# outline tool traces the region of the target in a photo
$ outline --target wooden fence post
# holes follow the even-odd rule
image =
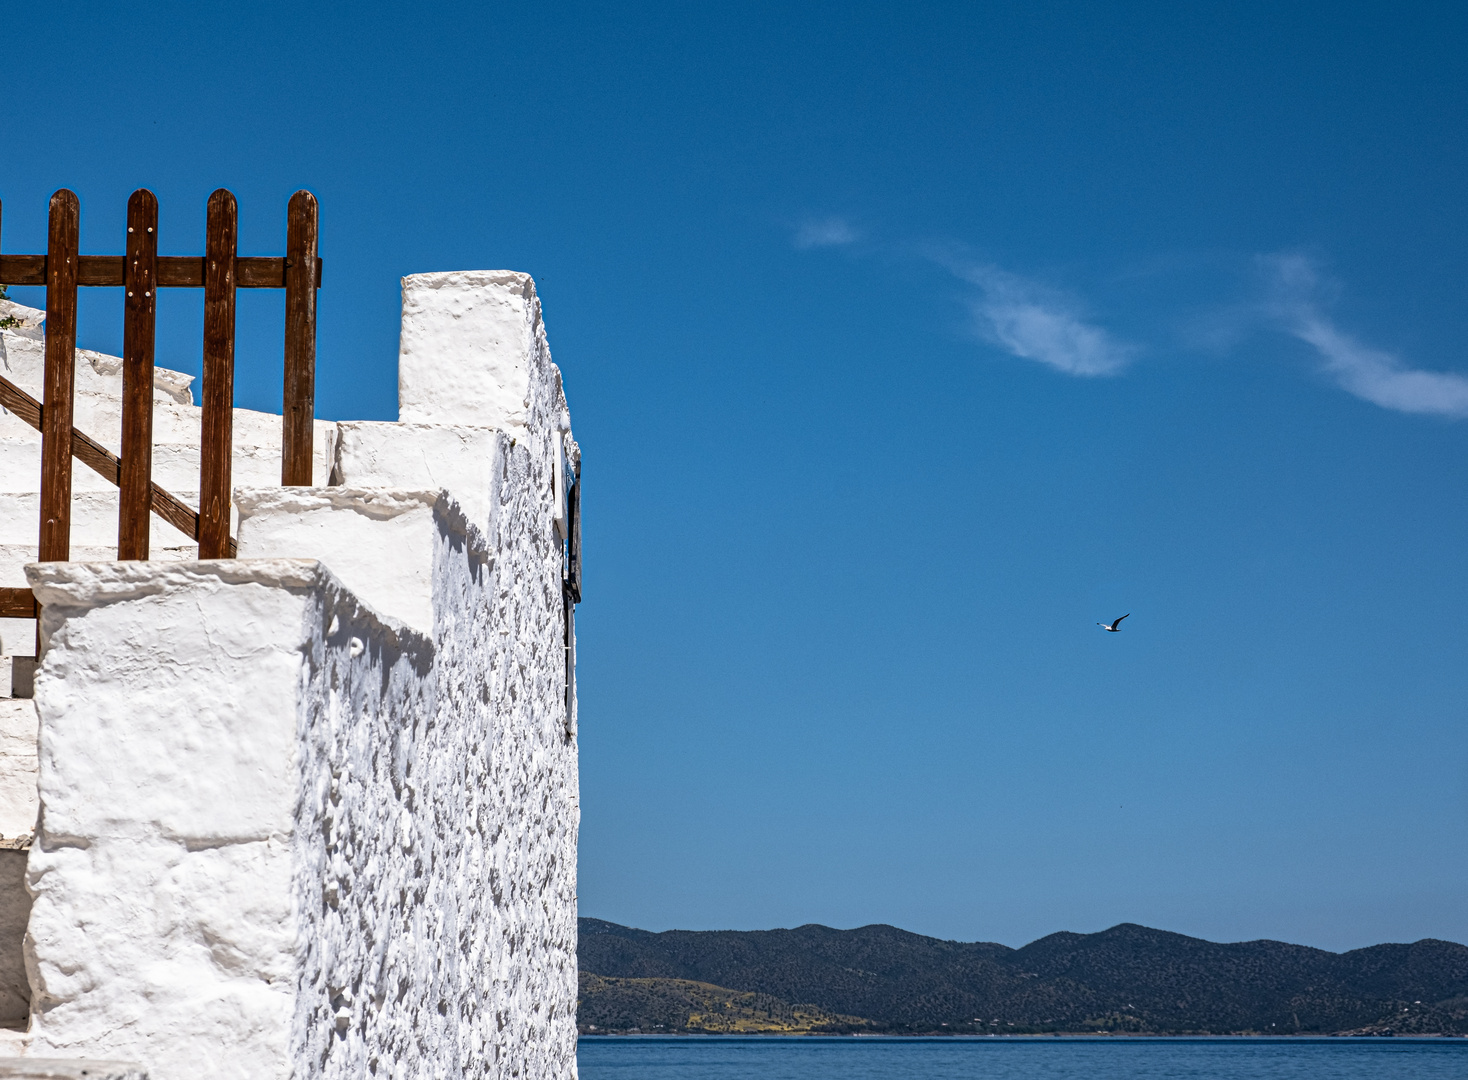
[[[208,201],[206,230],[204,332],[199,535],[199,558],[206,559],[227,558],[229,553],[232,464],[232,430],[235,318],[235,261],[237,254],[237,203],[232,193],[222,188],[212,193]]]
[[[118,558],[146,560],[149,556],[150,522],[152,506],[151,458],[152,452],[154,357],[157,274],[157,242],[158,202],[151,190],[139,189],[131,195],[128,204],[124,287],[125,291],[124,350]]]
[[[311,192],[300,190],[289,199],[285,273],[285,365],[282,428],[282,485],[310,486],[313,480],[313,436],[318,223],[318,204]]]
[[[53,195],[50,202],[46,272],[46,321],[45,326],[39,550],[39,561],[64,561],[69,558],[70,512],[72,481],[71,458],[75,372],[75,346],[78,266],[79,258],[79,203],[75,193],[63,188]]]

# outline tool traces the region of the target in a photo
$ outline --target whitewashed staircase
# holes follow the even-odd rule
[[[40,504],[41,434],[18,417],[0,408],[0,587],[27,587],[23,566],[37,560]],[[191,376],[159,367],[155,371],[152,481],[196,509],[198,505],[201,409],[193,404]],[[122,359],[79,348],[76,353],[75,428],[118,454],[121,448]],[[74,458],[71,535],[72,561],[105,561],[117,558],[119,498],[117,487]],[[233,424],[233,486],[255,488],[280,484],[282,419],[279,415],[235,408]],[[21,325],[0,329],[0,374],[36,399],[43,399],[43,312],[0,299],[0,320],[15,319]],[[8,658],[35,656],[34,619],[0,619],[0,698],[9,694]],[[153,514],[149,556],[157,561],[197,559],[197,543]],[[313,483],[327,485],[334,453],[336,425],[315,421]],[[232,510],[231,535],[236,535],[237,513]]]

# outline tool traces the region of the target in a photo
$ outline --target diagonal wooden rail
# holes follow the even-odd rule
[[[124,462],[95,440],[74,428],[71,432],[70,455],[115,485],[121,487],[125,473]],[[171,492],[149,481],[151,511],[197,542],[199,531],[199,514]],[[45,406],[4,377],[0,375],[0,405],[38,431],[43,431]],[[0,617],[33,617],[33,598],[29,588],[0,588]],[[228,557],[235,557],[238,543],[231,537],[228,541]]]
[[[71,455],[120,488],[125,464],[108,449],[85,434],[73,428],[71,435]],[[179,498],[150,480],[152,511],[189,537],[197,541],[199,529],[199,514]],[[0,404],[38,431],[43,430],[44,405],[0,375]],[[237,546],[235,540],[230,538],[230,557],[234,556]]]

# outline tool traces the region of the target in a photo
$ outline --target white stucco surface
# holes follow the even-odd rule
[[[530,403],[531,355],[546,349],[540,304],[530,275],[511,271],[458,271],[411,275],[402,280],[403,307],[399,361],[399,420],[406,422],[482,425],[513,433],[525,431]]]
[[[29,883],[35,897],[26,946],[32,991],[32,1053],[65,1056],[106,1056],[146,1061],[162,1076],[190,1067],[221,1076],[279,1076],[289,1048],[284,1028],[292,1005],[294,926],[289,839],[293,828],[295,711],[306,588],[313,582],[313,564],[204,564],[56,563],[33,566],[28,573],[46,607],[48,650],[37,680],[43,814],[29,862]]]
[[[432,577],[436,534],[433,511],[440,492],[386,488],[343,487],[236,489],[235,502],[240,511],[239,550],[240,558],[319,558],[332,567],[334,573],[368,605],[429,636],[433,631]]]
[[[487,527],[498,434],[494,427],[451,424],[368,422],[344,422],[339,424],[333,482],[351,487],[391,487],[420,490],[445,490],[460,504],[469,519],[481,528]]]

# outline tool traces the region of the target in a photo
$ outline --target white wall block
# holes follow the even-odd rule
[[[532,354],[546,349],[539,302],[530,275],[509,271],[460,271],[411,275],[402,281],[403,306],[399,362],[399,417],[400,421],[476,425],[517,433],[526,429]]]
[[[496,437],[495,428],[465,425],[373,422],[339,423],[335,482],[351,487],[389,487],[447,492],[479,528],[488,527],[491,479],[495,467]]]
[[[44,604],[49,647],[35,686],[40,725],[40,796],[43,813],[28,865],[33,905],[27,942],[32,994],[32,1053],[143,1060],[155,1076],[286,1077],[298,917],[293,904],[291,838],[295,827],[297,722],[308,590],[318,582],[316,563],[56,563],[32,565],[27,572]]]

